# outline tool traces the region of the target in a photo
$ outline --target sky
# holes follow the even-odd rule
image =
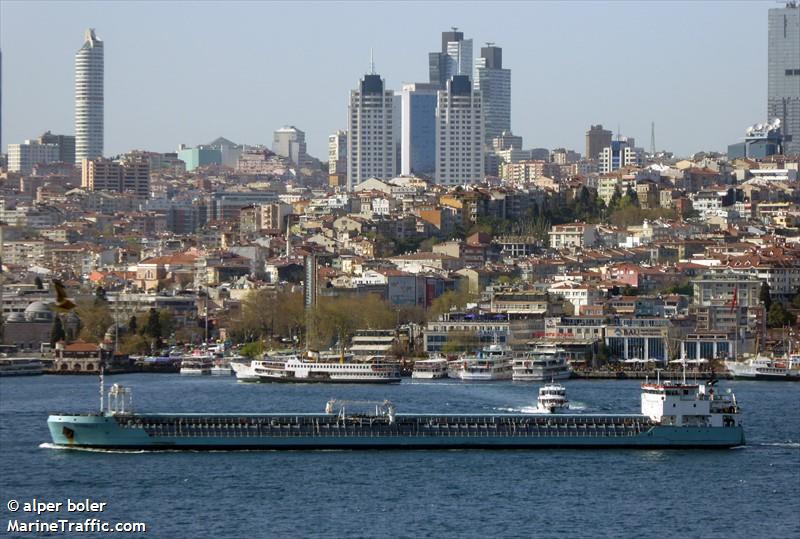
[[[258,2],[150,2],[0,1],[0,48],[2,52],[2,146],[36,137],[47,130],[60,134],[74,133],[74,55],[82,43],[85,28],[94,27],[105,48],[105,154],[114,155],[134,149],[173,151],[182,143],[192,146],[223,136],[238,143],[271,145],[273,130],[291,124],[306,132],[308,152],[327,160],[327,135],[346,126],[349,92],[369,69],[370,49],[374,54],[376,72],[384,77],[389,88],[399,90],[403,82],[428,82],[428,52],[439,50],[441,32],[455,26],[473,41],[476,55],[485,41],[503,47],[503,64],[512,71],[512,131],[524,137],[524,147],[570,148],[583,153],[586,129],[594,123],[635,138],[637,145],[649,150],[651,122],[655,122],[656,148],[686,155],[703,150],[725,151],[728,145],[742,140],[746,126],[766,120],[767,12],[776,2],[633,2],[420,2]]]

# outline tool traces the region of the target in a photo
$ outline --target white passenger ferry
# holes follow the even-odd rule
[[[566,388],[559,384],[550,383],[544,386],[539,389],[537,405],[537,411],[540,413],[553,413],[559,410],[564,410],[569,408],[569,402],[566,396]]]
[[[267,356],[262,360],[252,361],[250,371],[242,370],[242,377],[256,376],[259,382],[290,382],[309,383],[316,382],[339,383],[397,383],[401,381],[399,364],[385,359],[376,359],[364,362],[355,362],[351,354],[340,354],[309,352],[307,357],[301,357],[295,354],[288,356]],[[237,378],[241,379],[239,371],[237,371]]]
[[[724,366],[738,379],[789,381],[795,381],[800,380],[800,364],[795,365],[791,355],[787,358],[781,359],[777,359],[767,356],[759,356],[743,361],[726,361]]]
[[[16,358],[0,357],[0,376],[24,376],[39,375],[43,374],[43,364],[39,359],[29,358]]]
[[[213,364],[213,356],[202,354],[194,354],[189,356],[184,356],[181,362],[180,375],[210,375]]]
[[[429,359],[415,361],[412,373],[412,378],[419,379],[433,379],[446,378],[448,375],[448,363],[446,359],[442,357],[437,357]]]
[[[510,380],[512,376],[512,358],[510,348],[495,343],[484,348],[476,356],[466,356],[451,362],[448,371],[448,376],[466,381],[483,381]]]
[[[566,359],[566,354],[564,350],[553,344],[538,344],[534,349],[515,358],[513,364],[513,381],[539,381],[568,379],[571,375],[571,371]]]

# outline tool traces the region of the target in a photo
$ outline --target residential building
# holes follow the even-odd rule
[[[596,226],[583,223],[572,223],[570,224],[556,225],[552,226],[549,232],[550,243],[550,247],[554,249],[575,248],[583,248],[595,246],[598,241],[598,236]]]
[[[294,126],[284,126],[274,132],[272,151],[276,154],[286,158],[296,165],[302,165],[307,161],[308,157],[306,151],[305,133]]]
[[[436,112],[439,86],[434,84],[411,83],[402,85],[401,99],[401,174],[429,178],[434,175],[436,164]]]
[[[469,76],[472,72],[472,47],[473,43],[471,39],[465,40],[463,32],[459,32],[457,28],[453,28],[451,32],[442,32],[441,39],[441,52],[429,52],[429,83],[440,89],[445,89],[448,80],[455,75],[465,75]]]
[[[500,137],[503,133],[511,131],[511,70],[502,67],[502,48],[487,43],[487,47],[481,47],[481,55],[478,59],[475,71],[474,84],[475,89],[480,91],[483,100],[484,130],[485,143],[488,147],[496,137]]]
[[[133,194],[138,197],[145,198],[149,197],[149,162],[143,158],[115,161],[103,158],[84,159],[82,163],[82,179],[81,186],[90,191],[108,191],[121,193],[125,192]]]
[[[59,161],[59,147],[57,144],[41,143],[35,140],[27,140],[21,144],[8,144],[8,170],[11,172],[18,172],[24,174],[31,174],[33,170],[34,165],[53,163]]]
[[[350,92],[347,153],[348,164],[347,181],[348,191],[355,185],[372,177],[388,180],[396,175],[397,159],[397,140],[399,128],[396,116],[399,116],[399,97],[396,102],[394,92],[385,88],[385,81],[378,74],[367,74],[360,80],[358,88]]]
[[[76,141],[76,137],[69,135],[55,135],[48,131],[47,131],[38,138],[39,144],[54,144],[58,145],[59,153],[57,161],[63,163],[75,164]]]
[[[800,155],[800,5],[795,1],[785,3],[785,7],[769,9],[768,18],[768,88],[767,115],[768,119],[777,118],[781,120],[784,144],[784,155]]]
[[[642,155],[639,149],[634,147],[633,139],[624,137],[620,137],[616,140],[612,140],[611,144],[602,149],[599,157],[601,174],[609,173],[624,167],[631,166],[639,166],[642,162]]]
[[[612,132],[603,128],[602,124],[590,126],[590,129],[586,132],[585,153],[585,159],[598,159],[605,148],[611,146],[612,138]]]
[[[483,179],[484,162],[483,149],[484,134],[483,126],[482,100],[480,91],[472,89],[468,75],[456,75],[447,81],[446,89],[438,91],[438,101],[436,113],[436,164],[435,183],[450,186],[480,183]]]
[[[329,186],[333,187],[341,187],[345,185],[347,176],[347,131],[342,130],[338,130],[329,136],[328,151]]]
[[[95,36],[95,29],[86,29],[83,45],[75,55],[75,162],[79,164],[85,159],[94,159],[103,155],[104,143],[104,51],[103,42]]]

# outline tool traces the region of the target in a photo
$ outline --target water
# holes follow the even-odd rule
[[[7,532],[9,499],[59,501],[89,498],[110,504],[105,512],[80,515],[76,520],[98,516],[110,522],[143,521],[148,525],[147,537],[609,537],[675,536],[800,538],[800,383],[722,382],[723,387],[733,387],[744,410],[747,447],[729,450],[520,450],[364,451],[159,452],[125,453],[75,452],[39,447],[49,440],[45,417],[49,411],[85,411],[99,407],[97,379],[92,377],[48,376],[0,380],[0,535],[15,537]],[[532,410],[536,401],[536,384],[405,381],[397,386],[265,385],[237,384],[233,378],[138,374],[106,378],[134,388],[134,404],[139,411],[240,412],[322,411],[328,398],[392,400],[401,412],[494,412]],[[638,412],[639,384],[634,381],[567,381],[568,396],[582,412]],[[38,518],[46,521],[70,516],[65,512]],[[33,520],[37,517],[16,513],[17,518]]]

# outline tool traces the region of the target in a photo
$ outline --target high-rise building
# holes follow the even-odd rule
[[[441,43],[441,52],[429,52],[429,83],[435,85],[440,89],[444,89],[447,82],[455,75],[463,75],[472,76],[472,39],[465,40],[463,32],[459,32],[456,27],[449,32],[442,32]]]
[[[487,43],[487,47],[481,47],[481,55],[476,64],[474,83],[475,89],[480,90],[483,100],[485,142],[488,147],[494,138],[499,137],[503,132],[511,130],[511,71],[502,67],[502,48]]]
[[[299,166],[304,164],[307,160],[305,133],[293,126],[284,126],[274,132],[272,151],[278,155],[287,158],[295,164]]]
[[[436,164],[436,113],[439,85],[419,83],[403,84],[401,95],[401,174],[406,175],[414,175],[419,177],[430,178],[434,175]]]
[[[600,123],[599,125],[592,125],[586,133],[585,152],[585,159],[598,159],[603,150],[611,145],[612,139],[612,131],[604,129]]]
[[[116,161],[102,158],[84,159],[81,164],[82,180],[81,184],[83,188],[92,191],[128,192],[145,199],[149,196],[149,161],[144,158],[133,158]]]
[[[329,185],[332,187],[339,187],[345,185],[347,174],[347,131],[342,130],[338,130],[329,136],[328,143],[328,157]]]
[[[103,156],[104,130],[104,53],[103,42],[96,37],[94,29],[89,28],[85,33],[84,44],[75,55],[75,130],[76,136],[75,163],[81,163],[83,159],[91,159]]]
[[[618,137],[617,140],[612,140],[610,144],[601,151],[599,158],[600,163],[599,168],[600,173],[605,174],[627,166],[637,166],[642,164],[642,154],[641,149],[634,147],[632,139],[624,137]]]
[[[18,172],[24,174],[31,174],[34,165],[51,163],[59,161],[59,145],[47,143],[43,144],[35,140],[27,140],[21,144],[12,144],[8,145],[8,170],[12,172]]]
[[[373,177],[380,179],[390,179],[397,174],[398,144],[398,108],[393,91],[385,89],[385,82],[378,74],[367,74],[360,80],[358,88],[350,92],[347,153],[348,164],[347,169],[347,186],[349,191],[355,185]]]
[[[482,101],[480,90],[474,90],[468,75],[457,75],[447,82],[445,90],[439,90],[436,114],[436,163],[435,182],[444,185],[458,185],[480,183],[484,177],[484,166],[483,143],[484,139]]]
[[[41,144],[57,144],[59,147],[59,154],[58,161],[65,163],[75,163],[76,139],[74,136],[66,135],[55,135],[48,131],[39,137],[38,142]]]
[[[770,9],[768,15],[768,104],[767,109],[768,119],[780,118],[783,136],[783,154],[800,155],[800,2],[788,1],[785,7]]]

